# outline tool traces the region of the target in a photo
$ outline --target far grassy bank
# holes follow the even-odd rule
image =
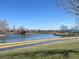
[[[70,44],[69,42],[63,43],[65,42],[61,43],[46,45],[39,46],[35,46],[28,48],[24,48],[12,50],[0,52],[0,59],[79,59],[79,48],[78,44],[79,46],[79,41],[74,41],[76,42],[71,42]]]

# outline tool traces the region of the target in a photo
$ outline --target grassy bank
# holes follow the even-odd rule
[[[36,46],[35,46],[28,48],[23,48],[14,50],[4,51],[0,52],[0,59],[79,59],[79,48],[78,44],[79,46],[79,41],[77,41],[70,43],[69,42],[63,43],[59,43],[55,44],[51,45],[53,44],[48,45]]]

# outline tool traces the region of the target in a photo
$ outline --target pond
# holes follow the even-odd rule
[[[0,43],[6,43],[19,42],[29,40],[35,40],[47,38],[59,38],[61,36],[56,36],[52,34],[36,34],[26,35],[14,34],[8,34],[8,35],[4,37],[0,37]]]

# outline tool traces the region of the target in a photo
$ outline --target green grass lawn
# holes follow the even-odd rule
[[[37,46],[28,48],[24,48],[12,50],[6,51],[0,51],[0,59],[79,59],[79,41],[71,43],[59,43],[47,45]]]

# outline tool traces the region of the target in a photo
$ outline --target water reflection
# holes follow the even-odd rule
[[[26,35],[14,34],[10,34],[4,37],[0,37],[0,43],[7,43],[16,42],[28,40],[34,40],[46,38],[56,38],[60,36],[56,36],[52,34],[38,34]]]

